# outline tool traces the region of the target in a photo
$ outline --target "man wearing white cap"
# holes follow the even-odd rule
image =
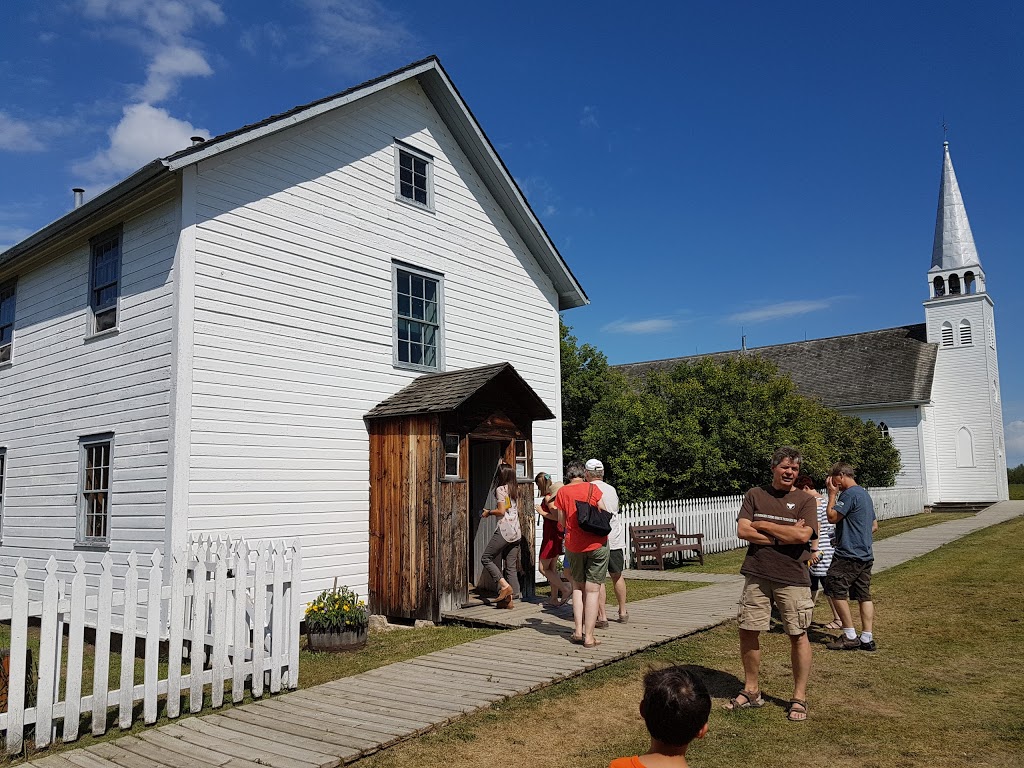
[[[611,513],[611,531],[608,538],[609,556],[609,576],[612,580],[618,604],[619,623],[627,623],[629,615],[626,609],[626,585],[623,575],[625,564],[625,552],[626,544],[624,528],[619,512],[619,500],[616,489],[604,481],[604,465],[599,459],[591,459],[585,462],[586,479],[598,486],[601,490],[607,511]],[[606,602],[606,588],[603,583],[600,590],[599,613],[596,626],[600,628],[607,627],[608,623],[605,606]]]

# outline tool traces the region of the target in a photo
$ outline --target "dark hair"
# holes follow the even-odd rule
[[[537,485],[542,494],[546,495],[549,493],[552,483],[550,475],[545,472],[538,472],[534,479],[535,484]]]
[[[585,478],[586,472],[583,462],[577,461],[570,461],[566,467],[565,476],[566,481],[570,481],[575,478]]]
[[[504,486],[509,497],[510,504],[517,502],[518,496],[518,485],[515,467],[503,462],[498,465],[497,482],[496,487]]]
[[[771,466],[773,469],[783,462],[786,458],[794,462],[802,465],[802,456],[800,452],[797,448],[790,446],[781,446],[774,451],[771,462]]]
[[[799,489],[805,489],[816,490],[815,484],[810,476],[801,474],[797,478],[793,483],[793,487]]]
[[[840,462],[834,465],[829,475],[836,476],[847,476],[855,479],[855,472],[854,468],[850,463]]]
[[[643,716],[648,730],[652,738],[669,745],[684,746],[694,739],[708,721],[711,708],[711,698],[701,678],[691,670],[678,665],[647,672],[644,678]]]

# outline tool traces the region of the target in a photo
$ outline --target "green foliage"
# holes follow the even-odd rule
[[[1008,480],[1009,484],[1024,484],[1024,464],[1019,464],[1017,467],[1007,470]]]
[[[735,494],[768,480],[771,454],[779,445],[796,445],[805,455],[804,468],[820,486],[834,462],[846,461],[857,467],[859,483],[872,486],[892,485],[900,466],[898,450],[873,424],[840,414],[798,394],[790,378],[780,375],[774,365],[752,354],[718,361],[706,358],[632,380],[614,369],[607,371],[605,395],[593,406],[582,439],[583,453],[603,457],[609,479],[626,499],[634,501]]]
[[[582,453],[582,434],[590,418],[592,408],[603,396],[607,390],[607,377],[609,370],[606,356],[596,348],[588,344],[580,345],[577,338],[570,333],[571,329],[560,320],[560,355],[561,373],[563,458],[566,463],[573,459],[585,459]]]
[[[307,606],[304,617],[308,631],[326,633],[360,629],[369,626],[369,610],[364,601],[360,600],[357,594],[345,586],[322,591],[319,596]]]

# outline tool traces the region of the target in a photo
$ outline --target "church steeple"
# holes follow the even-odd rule
[[[985,292],[985,282],[973,236],[949,152],[949,142],[943,142],[943,161],[931,263],[929,274],[931,298]]]

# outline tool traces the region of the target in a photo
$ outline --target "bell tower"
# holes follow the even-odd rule
[[[1008,498],[1005,452],[994,321],[994,304],[987,290],[987,285],[949,152],[949,143],[944,141],[941,179],[931,263],[928,273],[928,300],[924,302],[928,342],[938,346],[932,390],[932,401],[925,412],[925,448],[934,458],[929,464],[927,487],[931,503],[991,502]]]

